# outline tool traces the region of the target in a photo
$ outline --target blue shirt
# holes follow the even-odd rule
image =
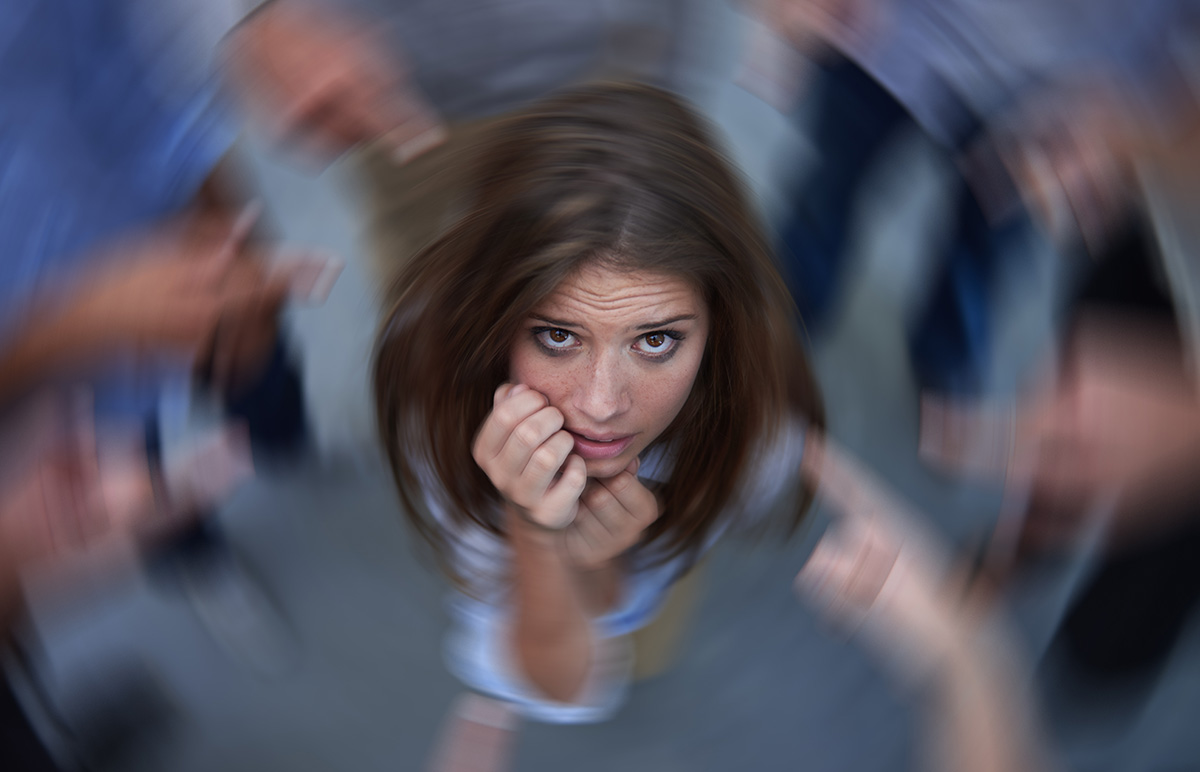
[[[0,5],[0,201],[0,343],[18,320],[21,302],[54,276],[72,273],[94,259],[92,250],[122,233],[147,226],[187,206],[232,141],[232,133],[219,110],[212,81],[179,81],[180,88],[162,88],[163,80],[148,69],[144,36],[134,37],[130,23],[136,19],[123,0],[5,0]],[[97,386],[99,399],[119,412],[144,411],[154,398],[158,378],[116,363]]]

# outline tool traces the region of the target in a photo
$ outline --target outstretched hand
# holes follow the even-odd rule
[[[796,578],[796,590],[811,602],[825,619],[844,632],[863,635],[865,642],[901,680],[911,683],[924,679],[965,637],[969,622],[960,601],[962,584],[946,577],[947,555],[933,537],[904,508],[901,502],[856,464],[816,437],[808,438],[803,475],[819,482],[822,495],[835,509],[835,521]]]

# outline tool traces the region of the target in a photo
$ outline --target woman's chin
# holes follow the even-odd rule
[[[585,460],[588,478],[607,479],[615,476],[624,470],[629,464],[633,456],[626,457],[626,453],[615,458]]]

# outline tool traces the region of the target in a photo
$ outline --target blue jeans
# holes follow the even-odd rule
[[[811,173],[791,192],[787,218],[779,232],[778,252],[783,274],[809,328],[819,332],[840,293],[853,210],[865,178],[894,138],[917,127],[914,120],[894,97],[854,63],[843,59],[820,67],[811,97],[815,114],[812,138],[818,157]],[[996,226],[988,222],[978,202],[960,176],[954,198],[950,238],[939,261],[929,301],[908,333],[910,354],[921,387],[949,395],[979,394],[986,381],[992,333],[990,320],[991,290],[1001,258],[1009,253],[1004,244],[1024,226],[1024,220]],[[979,132],[979,122],[963,109],[958,117],[959,130],[949,154],[967,146]]]

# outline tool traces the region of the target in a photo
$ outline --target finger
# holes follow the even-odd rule
[[[523,384],[514,384],[506,382],[500,385],[494,393],[493,406],[497,406],[505,400],[523,391],[529,390],[527,386]]]
[[[503,451],[514,429],[522,422],[549,404],[542,394],[526,389],[520,390],[513,388],[508,397],[500,400],[485,420],[475,443],[475,455],[478,462],[489,464]],[[547,432],[546,437],[561,426]]]
[[[402,165],[407,163],[445,143],[449,135],[444,126],[432,118],[423,117],[409,120],[388,134],[385,139],[392,149],[392,157],[395,162]]]
[[[634,517],[600,481],[591,480],[581,495],[581,502],[586,507],[587,515],[582,510],[575,521],[582,528],[590,528],[596,539],[602,538],[608,542],[618,537]]]
[[[559,430],[555,432],[532,452],[525,467],[521,472],[513,493],[518,498],[520,503],[532,504],[541,500],[548,489],[552,485],[574,447],[574,438],[567,432]]]
[[[565,533],[566,545],[568,557],[580,568],[591,569],[620,553],[614,546],[613,537],[599,524],[594,515],[582,501],[574,520],[570,524]]]
[[[825,536],[797,577],[797,589],[817,602],[822,611],[833,621],[853,632],[878,598],[881,589],[898,561],[899,548],[889,540],[860,525],[851,523]]]
[[[652,492],[637,479],[636,474],[627,469],[613,477],[598,481],[597,489],[606,493],[613,501],[603,501],[603,514],[619,520],[623,517],[631,517],[643,528],[653,522],[658,516],[657,500]]]
[[[580,456],[571,453],[564,465],[562,474],[550,488],[543,499],[543,504],[534,515],[536,522],[545,527],[552,528],[565,528],[573,522],[579,511],[579,499],[587,482],[586,464]]]
[[[560,411],[550,406],[545,406],[523,420],[513,428],[500,452],[492,461],[497,473],[515,478],[523,476],[533,457],[548,440],[562,429],[564,420]],[[542,461],[531,471],[536,474],[545,470],[541,469],[548,455],[542,454]],[[527,395],[520,395],[509,403],[518,401]],[[551,472],[551,476],[558,470],[557,465]],[[503,404],[498,410],[505,410]],[[559,461],[565,460],[565,454]]]

